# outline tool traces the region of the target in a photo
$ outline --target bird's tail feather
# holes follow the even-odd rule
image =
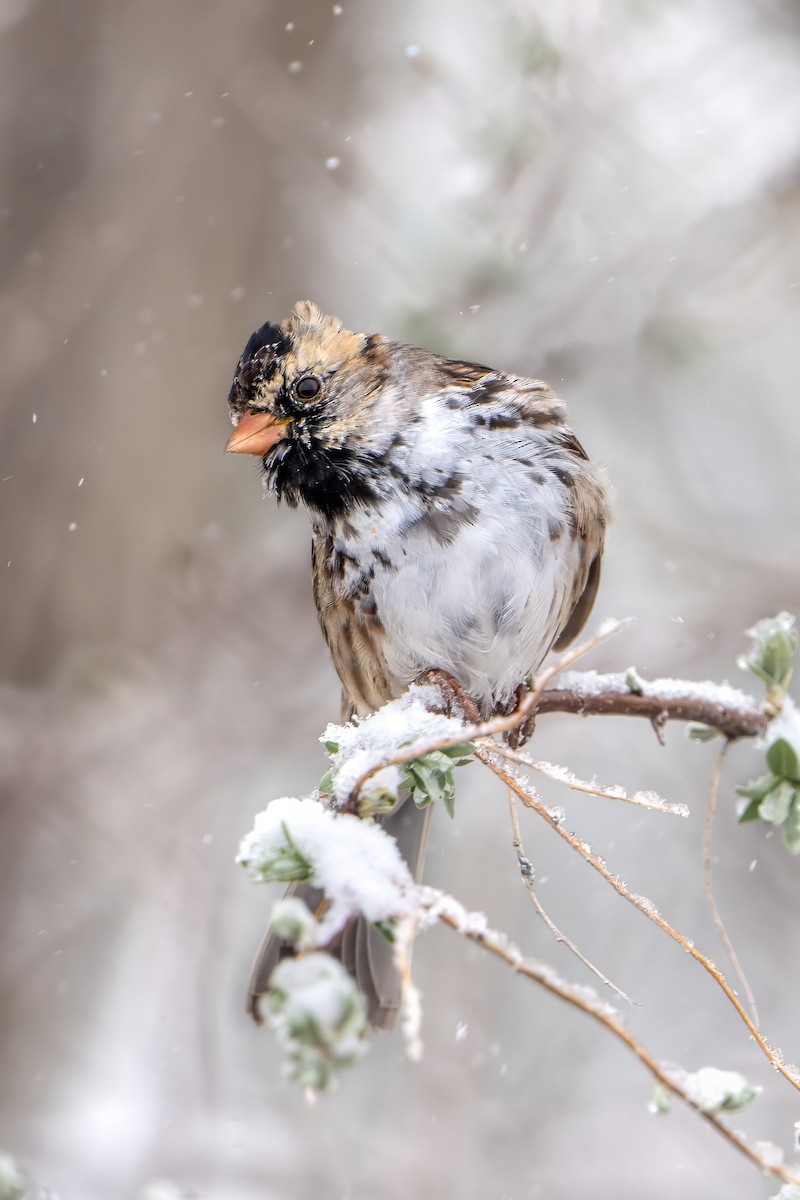
[[[393,1027],[400,1003],[400,980],[394,964],[392,946],[376,927],[360,915],[349,922],[336,942],[329,947],[329,952],[341,962],[356,982],[366,1000],[368,1017],[373,1027],[387,1030]],[[416,882],[421,879],[432,806],[420,809],[406,796],[392,813],[380,820],[384,830],[395,838]],[[270,978],[279,961],[292,952],[292,947],[268,929],[256,956],[248,985],[247,1011],[259,1024],[262,1019],[259,1006],[261,996],[268,991]],[[286,894],[301,898],[314,913],[324,898],[320,890],[308,884],[291,884]]]

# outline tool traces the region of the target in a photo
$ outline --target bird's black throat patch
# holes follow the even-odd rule
[[[315,439],[310,446],[292,437],[279,443],[271,453],[264,458],[263,465],[270,487],[279,499],[294,507],[302,503],[328,518],[343,515],[358,505],[366,503],[377,496],[373,465],[351,449],[326,447]]]

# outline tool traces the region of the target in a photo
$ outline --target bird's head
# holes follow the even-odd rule
[[[266,323],[251,336],[238,363],[228,400],[234,430],[225,446],[228,452],[260,456],[269,485],[292,506],[301,501],[328,516],[374,494],[370,471],[379,449],[369,441],[370,422],[364,419],[385,382],[389,355],[388,343],[379,335],[368,336],[348,331],[337,318],[323,314],[316,305],[304,300],[296,304],[290,318],[278,325]]]

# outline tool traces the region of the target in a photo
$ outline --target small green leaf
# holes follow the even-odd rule
[[[687,727],[687,732],[690,739],[699,742],[708,742],[721,735],[720,731],[706,724],[695,722],[691,722]]]
[[[741,796],[760,801],[778,784],[780,778],[775,775],[771,774],[762,777],[746,786],[737,786],[736,792]]]
[[[625,673],[625,683],[631,693],[641,695],[644,690],[644,682],[638,673],[635,667],[630,666]]]
[[[393,924],[387,921],[382,921],[378,922],[375,922],[375,927],[388,942],[393,945],[396,940]]]
[[[772,633],[763,646],[762,657],[762,666],[765,673],[772,681],[785,690],[791,679],[794,655],[797,648],[798,633],[796,629],[779,629]]]
[[[398,796],[394,791],[385,790],[371,794],[366,804],[363,798],[359,803],[359,813],[363,816],[384,816],[394,811],[398,806]]]
[[[327,752],[332,755],[337,753],[339,751],[340,747],[338,743],[332,740],[323,740],[322,743]]]
[[[782,779],[760,802],[758,812],[761,820],[774,825],[782,825],[788,816],[795,790],[791,783]]]
[[[237,860],[250,872],[252,878],[256,878],[260,882],[292,882],[309,880],[313,873],[312,865],[297,847],[285,822],[280,822],[285,840],[284,844],[276,847],[270,857],[257,861],[241,857]]]
[[[760,798],[753,798],[739,811],[738,818],[738,823],[743,823],[759,819],[759,812]]]
[[[671,1111],[672,1101],[672,1094],[668,1088],[658,1082],[653,1089],[652,1099],[648,1107],[650,1112],[657,1115],[662,1115],[667,1114]]]
[[[749,651],[740,661],[742,666],[749,669],[766,683],[770,692],[777,689],[778,695],[785,693],[791,680],[794,656],[798,646],[798,633],[794,626],[794,619],[790,614],[783,612],[774,617],[761,620],[746,632],[753,641]]]
[[[800,789],[795,787],[789,812],[783,826],[785,844],[792,854],[800,854]]]
[[[471,761],[471,757],[464,757],[464,752],[470,750],[470,746],[462,745],[435,751],[421,758],[407,764],[404,785],[410,788],[416,807],[423,808],[433,802],[443,803],[451,818],[454,814],[455,800],[455,783],[453,777],[453,768]]]
[[[800,766],[796,752],[789,742],[780,737],[770,745],[766,755],[767,764],[775,775],[782,779],[786,779],[800,782]]]
[[[318,786],[318,790],[325,795],[331,795],[333,792],[335,773],[334,767],[330,767],[323,776]]]
[[[460,760],[454,765],[463,765],[470,761],[474,753],[474,745],[471,743],[464,743],[443,748],[442,753],[449,758],[452,758]]]
[[[722,1070],[711,1067],[704,1067],[686,1077],[684,1083],[687,1093],[703,1113],[733,1112],[738,1111],[750,1105],[760,1094],[761,1088],[749,1084],[745,1078],[737,1072]]]

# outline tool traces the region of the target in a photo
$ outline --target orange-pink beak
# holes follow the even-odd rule
[[[289,423],[289,419],[281,419],[270,413],[262,412],[248,412],[241,417],[237,426],[228,440],[225,448],[226,452],[263,456],[285,436],[285,429]]]

